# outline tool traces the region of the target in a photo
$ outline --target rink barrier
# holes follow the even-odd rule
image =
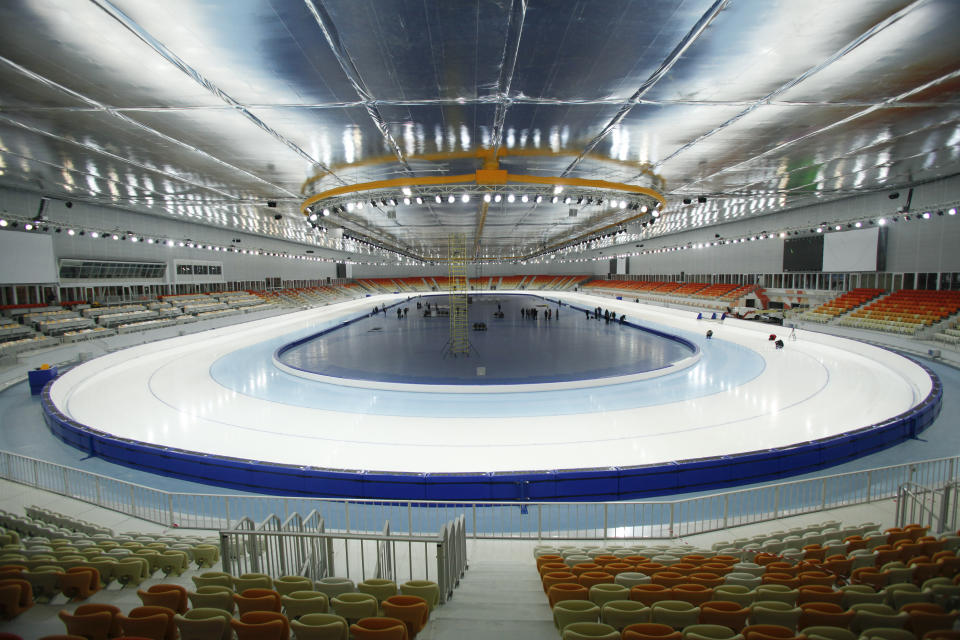
[[[108,434],[77,422],[62,413],[50,399],[50,382],[42,392],[43,415],[48,428],[58,439],[93,456],[134,469],[238,490],[289,496],[426,501],[494,501],[499,502],[600,501],[647,498],[718,489],[780,479],[838,465],[912,439],[933,423],[942,407],[942,385],[935,373],[917,361],[933,382],[928,395],[910,410],[881,422],[835,436],[776,448],[707,458],[683,460],[639,466],[484,473],[407,473],[317,468],[226,457],[149,444]]]

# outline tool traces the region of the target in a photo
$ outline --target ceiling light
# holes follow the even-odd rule
[[[861,228],[862,226],[862,222],[858,221],[853,225],[857,228]]]
[[[523,194],[521,197],[521,201],[526,204],[529,200],[529,198],[527,194]]]
[[[8,222],[4,219],[0,219],[0,227],[6,227],[8,226]]]
[[[412,190],[408,187],[403,187],[401,190],[404,195],[408,196],[412,195]]]
[[[657,218],[661,215],[659,209],[656,209],[652,211],[651,214],[653,217],[653,218]]]
[[[468,203],[470,200],[470,195],[465,193],[461,195],[461,202],[464,203]]]
[[[75,234],[75,230],[73,229],[69,229],[68,228],[67,233],[70,236],[74,236]],[[5,226],[5,221],[1,221],[4,223],[2,224],[0,224],[0,226]]]
[[[489,193],[485,193],[483,197],[483,201],[487,203],[491,202],[491,194]]]
[[[886,220],[885,218],[880,218],[877,220],[877,224],[881,226],[885,225],[887,221]]]
[[[619,203],[619,208],[624,209],[627,207],[627,202],[624,200],[620,200]]]
[[[541,203],[543,198],[542,197],[541,195],[537,195],[535,199],[536,204],[537,203]]]
[[[377,204],[376,200],[372,200],[371,199],[370,204],[373,208],[377,206]],[[380,203],[381,203],[382,206],[387,206],[387,202],[386,199],[381,199]]]
[[[148,238],[146,242],[149,244],[154,244],[154,242],[155,242],[153,238]]]
[[[551,202],[555,204],[559,201],[559,198],[555,195],[551,198]]]
[[[557,195],[563,192],[563,187],[558,185],[554,187],[553,192],[554,195]]]
[[[648,212],[648,208],[646,205],[642,205],[640,208],[641,213],[646,213]]]
[[[114,234],[111,236],[113,240],[118,240],[119,238],[120,237],[116,234]]]
[[[389,201],[390,206],[396,206],[397,204],[397,203],[396,199],[392,198]]]
[[[785,238],[787,234],[784,232],[780,232],[779,235],[780,238]]]
[[[456,199],[455,196],[451,195],[449,195],[447,200],[450,204],[454,203]]]
[[[325,217],[330,215],[330,211],[328,208],[324,208],[322,212],[322,215],[325,216]]]
[[[511,203],[515,202],[515,196],[513,193],[510,193],[509,195],[508,193],[507,200],[510,204]]]
[[[348,202],[347,205],[347,210],[349,211],[353,211],[354,207],[354,203],[352,202]]]
[[[355,206],[357,210],[362,210],[364,205],[365,204],[361,201],[358,201]]]
[[[954,206],[954,208],[951,208],[947,211],[948,215],[952,216],[956,215],[957,210]]]
[[[98,232],[94,231],[90,232],[90,237],[93,238],[98,238],[99,236]]]
[[[498,193],[499,194],[495,194],[494,198],[494,202],[498,203],[501,202],[502,198],[502,195]]]
[[[30,223],[26,223],[24,227],[25,229],[25,230],[29,231],[33,229],[33,225]]]
[[[817,227],[815,231],[817,232],[815,233],[821,233],[823,232],[823,228],[821,227]]]
[[[836,225],[835,228],[836,231],[840,231],[842,228],[842,226],[840,225]]]
[[[410,205],[411,203],[411,199],[408,197],[404,197],[403,200],[403,204],[406,205]]]
[[[443,203],[442,202],[442,200],[439,194],[437,194],[434,199],[437,204]]]
[[[423,198],[419,196],[417,196],[415,200],[418,205],[422,205],[423,203]]]
[[[931,217],[931,213],[929,212],[925,212],[922,214],[922,218],[925,219],[930,219]]]
[[[572,200],[569,196],[568,196],[563,199],[564,204],[570,204]]]
[[[311,222],[315,222],[318,218],[317,214],[314,212],[308,216],[308,220]]]
[[[134,236],[133,235],[130,239],[131,242],[138,242],[138,238]]]

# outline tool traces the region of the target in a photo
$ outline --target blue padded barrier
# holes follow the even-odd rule
[[[909,411],[881,423],[832,437],[769,450],[640,466],[569,470],[523,471],[503,473],[394,473],[359,470],[336,470],[231,458],[170,448],[112,436],[69,419],[51,402],[49,382],[42,393],[43,416],[51,433],[69,445],[113,463],[168,476],[247,491],[280,495],[430,501],[593,501],[644,498],[708,490],[779,479],[833,466],[880,450],[914,437],[933,423],[942,408],[942,386],[938,376],[918,362],[932,379],[932,390],[922,402]]]

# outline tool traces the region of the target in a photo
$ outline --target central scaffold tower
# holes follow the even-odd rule
[[[468,310],[468,289],[467,268],[468,258],[465,234],[450,234],[448,245],[449,305],[449,319],[450,335],[445,351],[445,355],[460,356],[469,356],[471,347],[469,339]]]

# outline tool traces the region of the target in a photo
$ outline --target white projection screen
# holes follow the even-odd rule
[[[49,235],[5,230],[0,236],[0,275],[4,284],[45,284],[58,282],[52,245],[52,239]]]
[[[869,229],[826,234],[824,238],[823,272],[843,272],[876,271],[878,262],[879,228],[874,227]]]

